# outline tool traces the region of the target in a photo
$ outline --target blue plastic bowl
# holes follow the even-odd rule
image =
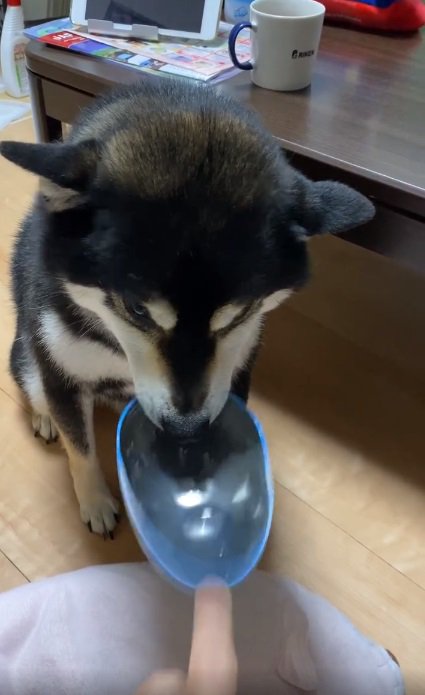
[[[129,518],[139,543],[148,558],[160,572],[183,588],[195,589],[206,577],[216,576],[232,587],[244,580],[260,560],[270,532],[274,498],[273,484],[266,442],[259,422],[240,400],[231,396],[204,441],[190,444],[184,449],[160,433],[145,415],[137,401],[130,402],[120,417],[117,432],[118,473],[122,494]]]

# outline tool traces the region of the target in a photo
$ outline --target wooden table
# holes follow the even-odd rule
[[[372,223],[344,235],[349,240],[393,257],[420,270],[425,270],[425,48],[424,33],[399,37],[382,36],[327,26],[324,31],[313,84],[310,89],[291,93],[276,93],[251,86],[249,75],[243,73],[216,86],[218,90],[230,95],[259,112],[265,124],[288,153],[293,163],[313,178],[334,178],[352,184],[375,200],[379,214]],[[127,66],[89,58],[30,42],[26,48],[37,134],[42,141],[61,138],[62,123],[72,123],[78,112],[98,94],[117,84],[129,84],[141,79],[153,79]]]

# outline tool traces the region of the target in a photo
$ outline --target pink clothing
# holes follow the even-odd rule
[[[138,563],[92,567],[27,585],[0,595],[0,694],[6,695],[133,695],[137,687],[155,670],[165,668],[187,668],[192,626],[192,597],[179,592],[157,575],[147,563]],[[385,650],[359,633],[344,616],[326,601],[294,582],[258,571],[234,591],[235,636],[239,663],[239,695],[378,695],[403,695],[404,687],[400,670]]]

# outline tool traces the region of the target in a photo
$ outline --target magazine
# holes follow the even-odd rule
[[[135,39],[128,39],[88,34],[83,27],[74,26],[68,18],[49,22],[25,30],[26,36],[50,45],[66,49],[100,59],[104,59],[126,64],[136,69],[152,73],[189,78],[204,82],[217,82],[237,74],[238,70],[233,65],[228,52],[228,37],[231,25],[220,23],[219,31],[215,40],[211,42],[206,42],[181,39],[177,42],[165,39],[158,42],[151,42]],[[240,33],[238,44],[238,56],[241,61],[250,60],[250,38],[248,30]]]

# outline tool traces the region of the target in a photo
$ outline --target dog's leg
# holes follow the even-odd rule
[[[122,415],[121,414],[128,403],[134,396],[132,393],[130,396],[128,395],[121,397],[123,398],[113,397],[114,398],[106,397],[97,397],[95,400],[96,404],[104,406],[108,408],[118,415]]]
[[[39,412],[39,409],[33,411],[32,418],[32,425],[34,432],[34,436],[43,438],[47,445],[58,440],[58,431],[49,413],[47,412]]]
[[[83,451],[60,430],[61,438],[68,455],[71,474],[73,478],[75,492],[79,502],[81,518],[91,532],[97,533],[113,539],[113,531],[117,523],[119,508],[118,502],[114,499],[107,485],[94,453],[90,451]]]
[[[68,384],[56,374],[54,379],[45,384],[45,388],[50,410],[60,433],[62,442],[68,455],[70,468],[83,522],[88,525],[90,531],[113,538],[112,532],[117,523],[119,507],[118,503],[111,494],[97,460],[95,442],[93,418],[93,410],[94,400],[92,394],[74,386]]]
[[[31,354],[30,350],[24,338],[17,335],[14,341],[11,352],[10,361],[10,370],[17,384],[22,390],[29,401],[33,410],[32,419],[32,424],[35,436],[39,436],[43,438],[47,444],[57,440],[58,432],[52,419],[50,416],[49,409],[39,368],[35,359]]]

